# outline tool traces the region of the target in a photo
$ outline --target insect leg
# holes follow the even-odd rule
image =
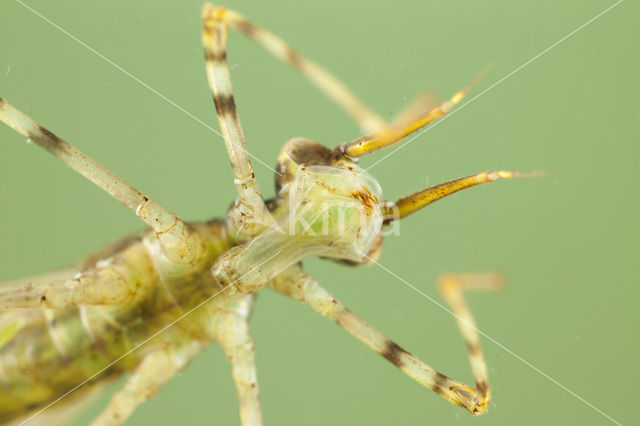
[[[227,23],[215,7],[206,6],[203,10],[203,30],[202,37],[205,54],[207,76],[212,93],[219,121],[234,175],[234,180],[239,196],[234,209],[236,216],[232,218],[236,227],[250,234],[255,233],[252,228],[265,223],[266,218],[269,214],[263,201],[247,150],[244,136],[236,108],[226,56]]]
[[[383,213],[386,217],[385,222],[386,223],[403,218],[442,198],[464,189],[480,184],[493,182],[499,178],[510,178],[535,176],[535,173],[521,173],[509,171],[486,171],[480,173],[450,181],[445,182],[401,198],[393,205],[383,206]]]
[[[130,375],[122,388],[113,395],[108,405],[97,418],[93,421],[92,426],[98,426],[117,425],[123,423],[134,411],[139,405],[154,396],[163,385],[176,374],[200,351],[200,347],[174,348],[165,345],[147,354],[139,365]]]
[[[34,285],[29,282],[13,287],[5,287],[0,289],[0,310],[16,308],[25,308],[42,306],[48,308],[62,308],[79,304],[118,304],[123,302],[132,295],[128,290],[130,285],[123,276],[111,270],[104,270],[92,275],[79,274],[77,278],[71,280],[43,285]]]
[[[335,151],[353,158],[359,157],[392,144],[450,112],[453,108],[469,91],[482,73],[448,100],[425,112],[417,109],[417,105],[425,105],[420,98],[400,118],[392,123],[388,123],[366,105],[346,86],[325,69],[297,52],[279,37],[247,20],[243,15],[220,6],[214,6],[207,4],[204,8],[204,14],[226,23],[232,28],[244,34],[253,40],[274,56],[296,69],[358,122],[361,128],[368,136],[338,146]],[[226,60],[226,55],[221,58]]]
[[[437,286],[442,296],[451,308],[455,316],[456,322],[465,342],[468,352],[472,371],[476,385],[476,389],[481,399],[490,402],[490,391],[487,367],[481,347],[479,334],[475,322],[463,295],[463,290],[486,290],[493,291],[501,289],[504,285],[504,278],[498,273],[477,273],[475,274],[443,274],[438,278]]]
[[[145,250],[133,248],[105,262],[87,268],[75,274],[74,278],[47,281],[37,280],[23,280],[19,282],[12,282],[10,286],[0,287],[0,309],[36,307],[61,308],[81,304],[115,305],[127,302],[146,293],[154,284],[153,266]]]
[[[453,303],[453,309],[460,319],[458,323],[466,342],[470,344],[469,349],[473,372],[476,379],[476,389],[454,380],[439,372],[412,355],[348,309],[318,284],[314,279],[297,268],[293,267],[272,280],[269,284],[275,290],[289,297],[307,303],[318,313],[330,319],[396,366],[414,380],[437,393],[451,402],[466,409],[475,415],[484,413],[489,406],[489,387],[486,375],[486,368],[471,315],[462,298],[460,291],[461,287],[456,287],[448,277],[441,285],[445,290],[447,300]],[[465,281],[465,288],[472,287]],[[489,287],[488,282],[484,282],[484,287]]]
[[[19,133],[25,136],[95,184],[132,211],[143,221],[154,230],[166,256],[174,262],[184,264],[193,263],[198,256],[202,246],[197,235],[189,231],[184,223],[176,216],[170,213],[157,203],[96,161],[60,138],[27,116],[5,100],[0,97],[0,120]]]
[[[385,121],[369,108],[341,82],[323,68],[292,49],[287,43],[273,34],[254,24],[238,13],[220,6],[213,6],[207,3],[204,7],[204,14],[224,22],[234,29],[244,34],[260,45],[274,56],[293,67],[309,80],[357,121],[363,130],[368,133],[377,132],[387,127]]]
[[[237,390],[240,408],[241,421],[243,426],[257,426],[262,425],[262,417],[259,399],[259,392],[257,382],[255,360],[255,349],[254,344],[249,334],[247,316],[234,311],[222,313],[217,325],[217,339],[231,364],[233,377]]]

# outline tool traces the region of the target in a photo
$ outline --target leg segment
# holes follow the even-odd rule
[[[97,426],[117,425],[122,423],[133,413],[137,406],[154,396],[161,387],[184,367],[188,362],[200,349],[190,348],[179,354],[175,351],[182,351],[181,347],[175,350],[169,347],[162,347],[146,355],[142,362],[128,378],[123,388],[119,390],[114,394],[105,410],[95,419],[92,425]]]
[[[167,257],[177,263],[191,263],[198,256],[201,246],[196,235],[188,231],[185,224],[176,216],[168,212],[160,205],[136,189],[121,178],[100,164],[34,121],[5,100],[0,97],[0,120],[47,151],[105,191],[118,201],[131,210],[142,220],[155,231],[157,237]]]
[[[212,93],[218,117],[225,141],[234,176],[234,180],[239,196],[234,209],[235,214],[232,219],[236,228],[250,234],[256,233],[253,228],[264,223],[268,214],[266,207],[260,193],[257,181],[249,157],[241,125],[239,120],[233,95],[229,70],[226,58],[227,23],[224,19],[224,9],[216,8],[210,5],[205,5],[203,12],[203,32],[202,36],[205,53],[207,76]]]
[[[463,297],[463,290],[498,290],[504,286],[504,278],[499,274],[491,273],[483,274],[446,274],[439,277],[437,284],[439,291],[451,308],[456,318],[456,322],[465,342],[469,355],[471,367],[476,385],[476,389],[481,400],[490,401],[490,392],[487,367],[481,347],[479,335],[472,315]]]
[[[76,278],[67,281],[52,283],[44,285],[34,285],[28,281],[14,287],[0,288],[0,310],[16,308],[25,308],[42,306],[48,308],[62,308],[79,304],[118,304],[124,302],[133,295],[129,290],[132,286],[121,274],[111,269],[104,269],[88,274],[78,274]]]
[[[472,366],[478,389],[474,389],[450,378],[437,371],[406,351],[352,312],[347,309],[312,278],[296,267],[292,268],[272,280],[269,285],[277,291],[287,296],[308,304],[317,312],[327,317],[402,370],[406,374],[417,382],[434,391],[444,398],[476,415],[484,413],[489,406],[489,386],[486,377],[486,369],[473,323],[463,323],[461,328],[466,341],[472,344],[469,348]],[[447,297],[461,297],[453,300],[458,304],[462,295],[450,296],[456,293],[449,289],[449,281],[445,281]],[[471,319],[467,309],[462,319]],[[460,304],[453,309],[459,314]]]
[[[249,21],[239,13],[220,7],[215,7],[211,5],[205,5],[205,16],[214,16],[253,40],[274,56],[293,67],[308,79],[331,99],[335,102],[357,121],[363,130],[368,133],[379,132],[387,127],[385,121],[369,108],[342,83],[326,70],[303,56],[294,50],[280,38]]]
[[[262,426],[262,418],[259,399],[259,392],[257,382],[255,360],[255,349],[254,344],[249,334],[247,318],[248,311],[242,312],[231,311],[222,313],[217,325],[217,338],[232,366],[232,372],[238,395],[242,426]]]
[[[40,279],[12,282],[10,286],[0,287],[0,310],[31,307],[62,308],[79,304],[100,305],[113,305],[127,302],[138,297],[142,297],[154,285],[153,276],[153,267],[145,250],[139,247],[129,249],[124,253],[111,258],[109,262],[102,262],[77,273],[71,279],[51,277],[51,281],[44,282]]]
[[[358,122],[361,128],[368,136],[337,146],[335,152],[356,158],[392,144],[450,112],[454,106],[467,94],[479,76],[448,100],[433,108],[417,110],[417,106],[424,105],[424,99],[418,99],[406,113],[393,123],[388,123],[366,105],[341,82],[319,65],[311,61],[293,49],[280,38],[249,21],[239,13],[220,7],[205,5],[204,10],[206,28],[207,17],[215,18],[218,23],[218,28],[222,28],[222,22],[251,38],[274,56],[296,69]],[[207,60],[211,59],[226,64],[226,55],[223,49],[216,55],[208,53]],[[226,37],[226,25],[220,33],[221,38]]]

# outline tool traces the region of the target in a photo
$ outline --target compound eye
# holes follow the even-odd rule
[[[288,141],[283,147],[279,155],[276,169],[278,173],[276,176],[276,191],[280,192],[281,189],[294,180],[300,166],[311,166],[318,165],[327,166],[331,165],[332,159],[332,151],[318,142],[303,138],[295,138]]]

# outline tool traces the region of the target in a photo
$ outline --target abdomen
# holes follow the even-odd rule
[[[60,310],[30,309],[16,310],[0,314],[0,334],[5,334],[4,339],[0,338],[0,423],[5,423],[43,407],[59,398],[103,368],[111,362],[109,354],[96,345],[84,326],[78,307]],[[91,382],[73,392],[76,397],[90,390],[95,382],[103,381],[121,372],[114,366]]]

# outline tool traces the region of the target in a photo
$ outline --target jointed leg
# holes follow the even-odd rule
[[[102,189],[135,213],[142,220],[154,230],[165,253],[172,261],[179,263],[192,263],[201,251],[201,243],[197,240],[197,236],[188,231],[184,223],[176,216],[168,212],[161,206],[100,164],[31,119],[5,100],[0,97],[0,120],[41,147],[46,150]]]
[[[202,36],[205,53],[207,78],[211,89],[218,117],[233,171],[235,184],[239,195],[232,217],[235,227],[249,234],[253,234],[260,230],[266,222],[268,215],[267,209],[261,196],[252,165],[249,158],[241,125],[238,116],[234,99],[226,56],[227,23],[224,19],[224,10],[205,5],[203,12],[203,32]]]
[[[146,355],[142,362],[128,378],[124,386],[114,394],[105,410],[95,419],[92,425],[97,426],[117,425],[122,423],[133,413],[137,406],[154,396],[163,385],[183,368],[186,364],[200,349],[195,347],[186,349],[167,347],[160,348]],[[181,350],[185,353],[175,353]]]
[[[437,393],[449,401],[466,409],[473,414],[483,414],[489,405],[489,386],[486,377],[486,368],[477,338],[473,323],[458,323],[468,345],[472,366],[478,389],[474,389],[464,384],[451,379],[426,364],[399,346],[345,307],[324,289],[311,277],[305,274],[298,267],[293,267],[272,280],[269,285],[278,292],[308,304],[317,312],[333,321],[402,370],[408,376]],[[464,305],[460,305],[461,295],[455,293],[456,287],[447,280],[443,284],[448,298],[454,302],[453,309],[464,321],[472,318]]]
[[[75,274],[73,278],[51,276],[50,280],[44,281],[40,278],[12,282],[10,286],[0,286],[0,310],[31,307],[64,308],[69,306],[83,304],[94,305],[110,305],[124,303],[139,296],[144,293],[154,285],[151,272],[153,268],[146,251],[131,249],[125,255],[112,258],[110,262],[93,266]]]
[[[33,285],[29,282],[25,282],[15,287],[8,287],[0,288],[0,310],[31,307],[62,308],[79,304],[115,304],[123,302],[132,295],[128,290],[128,281],[122,275],[111,269],[105,269],[92,274],[78,274],[78,277],[67,281],[51,283],[44,285]]]
[[[220,6],[216,7],[208,4],[204,7],[205,16],[214,16],[219,20],[252,39],[273,55],[291,66],[305,76],[317,87],[355,119],[366,133],[375,133],[381,131],[387,127],[385,121],[369,108],[342,83],[322,67],[306,58],[294,50],[285,42],[273,34],[254,24],[238,13]]]
[[[257,382],[255,360],[255,351],[254,344],[249,334],[247,318],[241,313],[234,311],[222,313],[217,326],[217,338],[232,366],[232,372],[238,395],[242,426],[257,426],[262,425],[262,418],[259,400],[259,392]]]
[[[361,128],[365,133],[375,135],[376,140],[382,138],[387,142],[391,138],[400,138],[399,133],[407,134],[443,115],[456,103],[462,98],[468,89],[458,92],[452,99],[426,113],[420,110],[410,117],[411,121],[402,121],[390,124],[363,103],[350,89],[322,67],[296,51],[284,41],[270,32],[256,25],[237,12],[221,7],[205,5],[205,15],[216,16],[219,21],[224,21],[232,28],[244,34],[253,40],[274,56],[293,67],[303,75],[358,122]],[[357,157],[365,153],[358,154],[354,152],[352,156]],[[347,154],[351,155],[351,148]],[[224,54],[223,59],[227,60]]]
[[[490,398],[490,392],[487,367],[481,347],[479,335],[472,315],[463,297],[463,290],[497,290],[503,287],[504,281],[501,275],[494,273],[486,273],[484,274],[445,274],[439,277],[437,284],[440,292],[455,314],[457,324],[465,342],[469,355],[472,371],[476,385],[476,389],[481,399],[488,402]]]
[[[207,20],[215,21],[220,31],[220,38],[226,37],[226,24],[249,37],[279,59],[290,65],[306,77],[317,87],[341,107],[358,122],[361,128],[368,136],[337,146],[336,151],[349,157],[356,158],[397,142],[406,136],[448,113],[469,91],[478,77],[448,100],[428,110],[418,110],[416,106],[425,105],[419,98],[407,112],[411,115],[405,114],[393,123],[388,123],[366,105],[346,86],[323,68],[294,50],[280,38],[251,22],[237,12],[221,7],[204,5],[205,29]],[[222,49],[216,54],[208,53],[207,60],[216,61],[226,64],[226,53]]]

